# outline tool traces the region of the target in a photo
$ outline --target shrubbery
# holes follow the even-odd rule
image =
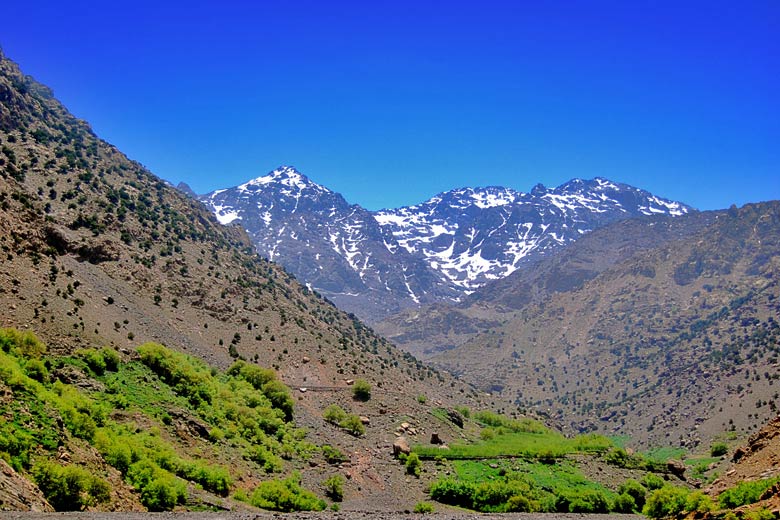
[[[323,417],[326,421],[336,425],[344,429],[355,436],[359,436],[365,434],[365,427],[360,419],[357,415],[349,414],[336,404],[332,404],[327,407],[323,413]]]
[[[326,508],[326,503],[311,492],[300,486],[300,478],[298,474],[294,474],[285,480],[272,480],[261,482],[252,494],[249,500],[252,505],[264,509],[286,512],[299,511],[321,511]]]
[[[335,475],[328,478],[323,482],[323,486],[325,493],[325,495],[335,502],[341,502],[343,499],[343,491],[344,479],[339,475]]]
[[[681,516],[694,512],[710,512],[713,508],[712,501],[700,491],[696,491],[692,492],[685,488],[667,485],[655,490],[648,496],[647,501],[642,511],[646,516],[656,519]]]
[[[780,481],[780,477],[772,478],[740,483],[734,487],[726,490],[719,495],[718,500],[720,507],[731,509],[758,502],[763,493]]]
[[[32,471],[33,479],[51,505],[58,511],[79,511],[85,507],[108,501],[111,489],[109,483],[94,475],[85,469],[75,465],[62,466],[53,462],[43,461],[35,466]]]
[[[371,386],[366,380],[362,379],[356,379],[352,386],[352,390],[353,396],[356,400],[363,401],[368,401],[371,396]]]

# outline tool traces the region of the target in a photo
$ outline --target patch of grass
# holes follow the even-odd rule
[[[671,459],[682,459],[687,453],[684,448],[676,447],[658,447],[643,453],[643,456],[653,461],[661,462],[665,462]]]

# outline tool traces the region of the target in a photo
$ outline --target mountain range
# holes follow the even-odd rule
[[[661,215],[618,222],[594,231],[553,255],[473,293],[467,300],[455,305],[439,304],[406,311],[377,324],[375,329],[399,346],[491,392],[511,399],[522,408],[545,413],[567,431],[594,431],[627,436],[639,444],[656,445],[670,441],[691,447],[728,432],[749,433],[777,413],[780,343],[780,283],[780,202],[774,201],[720,211],[694,212],[675,218]]]
[[[223,224],[240,224],[247,232],[261,255],[280,263],[303,282],[344,309],[372,323],[410,307],[439,302],[456,302],[492,281],[506,277],[525,264],[544,257],[593,230],[615,221],[634,217],[660,214],[680,216],[693,210],[684,204],[664,199],[641,189],[599,178],[591,180],[574,179],[554,189],[536,185],[529,194],[502,187],[465,188],[444,192],[418,205],[372,212],[346,201],[343,196],[310,180],[292,167],[285,166],[233,188],[217,190],[199,197]]]

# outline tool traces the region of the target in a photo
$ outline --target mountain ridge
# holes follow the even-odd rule
[[[682,215],[695,210],[684,204],[657,197],[646,191],[599,177],[592,180],[573,179],[553,189],[538,184],[528,193],[497,186],[460,188],[443,192],[419,204],[400,208],[371,211],[347,202],[343,196],[319,184],[287,165],[232,188],[220,189],[199,197],[223,224],[238,223],[246,229],[260,254],[281,262],[301,280],[347,310],[372,323],[404,309],[432,303],[458,301],[486,283],[507,276],[534,258],[544,255],[605,224],[625,218],[658,214]]]

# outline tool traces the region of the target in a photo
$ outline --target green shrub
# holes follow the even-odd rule
[[[609,502],[604,494],[600,492],[591,490],[586,490],[571,497],[569,504],[569,512],[574,513],[605,514],[609,512]]]
[[[43,461],[33,468],[32,475],[37,485],[51,505],[58,511],[78,511],[86,507],[109,501],[111,486],[104,480],[95,476],[85,469],[75,465],[61,466],[53,462]]]
[[[342,452],[338,449],[329,445],[323,445],[321,448],[324,457],[326,461],[330,464],[338,464],[344,462],[348,462],[349,458]]]
[[[323,413],[323,417],[326,421],[337,425],[348,416],[346,413],[340,406],[336,404],[332,404],[327,407]]]
[[[728,447],[725,443],[721,442],[716,442],[711,445],[710,449],[710,453],[712,457],[720,457],[728,453]]]
[[[437,502],[470,509],[473,508],[473,497],[475,485],[469,482],[450,479],[444,479],[433,483],[430,488],[430,497]]]
[[[507,512],[533,512],[537,510],[532,502],[528,498],[523,495],[513,495],[507,502]]]
[[[652,473],[648,473],[643,476],[641,480],[641,484],[649,491],[657,490],[662,488],[666,485],[666,481],[657,475]]]
[[[631,497],[634,503],[634,509],[637,511],[641,511],[646,501],[647,489],[634,479],[628,479],[618,487],[618,493],[622,495],[625,494]],[[617,511],[620,512],[627,512],[625,511]]]
[[[266,473],[270,473],[281,472],[283,469],[283,460],[265,446],[258,446],[256,445],[249,448],[246,453],[248,459],[262,466]]]
[[[106,364],[102,352],[95,349],[87,349],[77,352],[84,360],[91,371],[97,375],[103,375],[106,369]]]
[[[357,437],[365,434],[365,427],[362,422],[360,418],[356,415],[349,414],[341,422],[340,420],[339,426],[344,429],[351,434]]]
[[[356,379],[352,386],[352,390],[353,396],[356,400],[363,401],[368,401],[371,397],[371,386],[366,380],[362,379]]]
[[[693,512],[702,513],[712,511],[713,507],[711,499],[699,491],[691,492],[685,488],[668,485],[653,491],[649,496],[642,512],[647,516],[654,519],[683,516]]]
[[[612,511],[618,513],[630,514],[635,512],[639,509],[635,501],[634,497],[626,493],[621,493],[616,497],[612,507]]]
[[[286,421],[291,421],[293,417],[293,413],[294,401],[290,393],[289,388],[280,381],[276,380],[273,380],[266,383],[262,386],[262,391],[276,409],[283,411]]]
[[[256,365],[249,364],[244,361],[237,361],[228,369],[227,374],[232,376],[239,377],[247,381],[257,390],[261,390],[265,384],[277,379],[275,370],[260,367]]]
[[[418,502],[415,506],[413,512],[417,514],[429,514],[434,512],[434,508],[432,504],[425,502]]]
[[[20,428],[16,428],[14,424],[3,422],[0,426],[0,455],[17,471],[21,471],[30,467],[30,455],[32,450],[38,443],[31,433],[24,429]]]
[[[172,351],[157,343],[145,343],[137,348],[142,362],[158,375],[178,393],[188,398],[192,404],[196,406],[203,402],[211,403],[213,398],[212,391],[210,387],[211,377],[210,372],[204,364],[186,355]]]
[[[130,466],[127,476],[128,481],[140,492],[142,504],[152,511],[168,511],[177,505],[185,502],[187,497],[186,487],[184,483],[169,472],[161,468],[149,459],[142,459]]]
[[[718,499],[719,505],[723,508],[731,509],[757,502],[765,491],[780,481],[780,478],[775,478],[765,479],[747,482],[741,482],[735,486],[726,490],[719,495]]]
[[[12,328],[0,329],[0,349],[4,352],[13,354],[30,359],[39,359],[46,351],[46,346],[37,337],[32,331],[22,331]]]
[[[341,502],[343,499],[343,490],[344,480],[341,475],[335,475],[326,479],[323,483],[325,494],[335,502]]]
[[[256,507],[264,509],[286,512],[299,511],[321,511],[326,508],[326,503],[311,492],[300,487],[300,477],[297,473],[284,480],[272,480],[261,482],[250,497],[250,503]]]
[[[407,474],[413,475],[419,477],[421,473],[422,469],[422,464],[419,457],[416,453],[412,453],[408,455],[405,464]]]
[[[44,362],[38,359],[29,359],[24,366],[24,371],[29,378],[41,383],[49,382],[49,373]]]

